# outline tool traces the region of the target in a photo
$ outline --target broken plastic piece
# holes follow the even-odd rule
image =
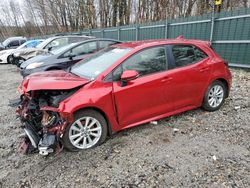
[[[158,123],[158,121],[151,121],[150,124],[157,125]]]
[[[173,132],[179,132],[179,129],[175,128],[174,127]]]
[[[18,147],[17,150],[18,153],[25,154],[28,152],[28,145],[26,141],[27,140],[23,140]]]

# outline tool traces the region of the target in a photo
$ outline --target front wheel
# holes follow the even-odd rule
[[[92,110],[82,110],[84,111],[80,111],[75,114],[75,121],[67,127],[64,133],[63,137],[63,141],[64,145],[68,150],[73,151],[89,149],[101,144],[104,142],[107,136],[107,123],[105,119],[99,112]]]
[[[225,84],[218,80],[216,80],[209,86],[207,90],[204,98],[202,107],[206,110],[209,111],[215,111],[219,109],[223,104],[225,100],[227,90]]]
[[[13,64],[14,57],[12,56],[14,55],[9,55],[7,58],[7,63],[9,64]]]

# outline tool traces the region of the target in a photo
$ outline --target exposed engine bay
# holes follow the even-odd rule
[[[60,102],[64,100],[70,96],[77,91],[77,88],[74,89],[58,91],[60,90],[45,90],[31,91],[22,95],[21,98],[21,102],[16,111],[17,115],[21,121],[23,130],[24,128],[25,135],[18,149],[19,152],[25,154],[31,153],[38,152],[42,155],[47,155],[51,153],[57,153],[61,151],[63,147],[61,140],[65,128],[69,122],[61,117],[58,109]]]

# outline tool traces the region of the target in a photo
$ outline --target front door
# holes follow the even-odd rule
[[[132,124],[137,123],[144,120],[149,119],[167,112],[171,111],[173,107],[171,103],[171,99],[167,96],[170,94],[168,86],[172,79],[168,79],[167,73],[166,46],[159,46],[146,49],[135,54],[125,61],[118,67],[117,67],[113,73],[113,90],[116,106],[119,124],[124,127],[126,127]],[[130,81],[124,86],[121,85],[120,78],[121,73],[126,70],[135,70],[139,72],[140,77],[134,80]]]

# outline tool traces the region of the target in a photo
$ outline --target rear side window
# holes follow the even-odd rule
[[[15,46],[19,46],[19,40],[13,40],[15,41],[11,41],[8,46],[11,47]]]
[[[26,42],[27,41],[23,39],[21,40],[20,41],[20,45]]]
[[[69,44],[72,43],[76,43],[87,39],[83,37],[69,37],[68,40],[69,40]]]
[[[172,53],[175,60],[175,63],[176,67],[181,67],[185,66],[198,62],[203,59],[207,57],[207,55],[202,51],[196,47],[191,45],[173,45],[172,48]]]
[[[154,73],[163,71],[167,69],[166,64],[167,66],[166,59],[166,48],[164,47],[153,47],[155,48],[150,48],[137,53],[128,59],[124,61],[121,65],[114,70],[113,75],[113,81],[119,81],[121,76],[122,72],[126,70],[134,70],[138,71],[139,75],[142,76]]]
[[[116,43],[117,42],[111,41],[99,41],[99,49],[102,49],[107,47]]]

